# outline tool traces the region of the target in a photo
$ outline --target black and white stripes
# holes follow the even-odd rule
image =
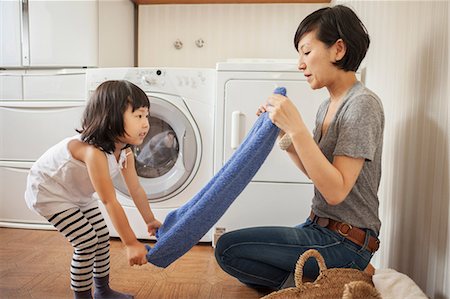
[[[110,256],[109,249],[109,232],[98,206],[87,210],[82,210],[79,208],[73,208],[56,214],[46,219],[51,223],[69,240],[74,249],[70,272],[71,272],[71,288],[75,291],[79,292],[91,289],[93,280],[93,276],[98,277],[106,277],[109,273],[109,260]]]

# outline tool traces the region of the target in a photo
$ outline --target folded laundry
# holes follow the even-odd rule
[[[183,255],[199,241],[220,218],[248,184],[259,169],[272,149],[279,132],[278,128],[270,120],[267,113],[262,113],[237,150],[213,178],[187,203],[169,214],[157,232],[157,242],[153,247],[147,246],[148,251],[147,258],[148,262],[160,267],[166,267]],[[286,95],[286,88],[279,87],[273,93]]]

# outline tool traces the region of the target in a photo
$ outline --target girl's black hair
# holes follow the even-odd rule
[[[115,143],[118,139],[126,134],[124,127],[124,114],[130,104],[133,111],[142,107],[150,108],[150,103],[148,98],[144,91],[129,81],[121,80],[120,81],[113,80],[106,81],[99,85],[91,97],[84,111],[82,122],[82,128],[76,131],[81,134],[81,140],[95,146],[108,154],[114,153]]]
[[[339,39],[343,40],[346,46],[346,53],[342,59],[333,63],[337,67],[346,71],[356,71],[366,54],[370,43],[370,39],[367,30],[364,25],[351,8],[341,5],[323,8],[313,12],[304,19],[299,25],[294,37],[294,45],[298,52],[298,45],[302,37],[308,32],[316,31],[316,38],[330,47]]]

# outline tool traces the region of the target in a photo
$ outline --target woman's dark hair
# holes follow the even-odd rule
[[[302,37],[307,33],[315,31],[317,39],[330,47],[339,39],[343,40],[346,46],[346,53],[342,59],[333,63],[337,67],[346,71],[356,71],[365,56],[370,43],[370,39],[367,30],[364,25],[351,8],[341,5],[323,8],[316,11],[307,16],[299,25],[294,38],[294,45],[298,52],[298,45]]]
[[[150,108],[150,103],[148,98],[144,91],[132,83],[124,80],[118,81],[112,80],[101,83],[92,95],[84,111],[82,122],[82,128],[76,131],[81,134],[81,140],[95,146],[105,152],[109,154],[113,153],[115,148],[115,142],[117,142],[118,138],[126,134],[124,127],[124,120],[123,116],[129,105],[131,106],[133,111],[142,107]]]

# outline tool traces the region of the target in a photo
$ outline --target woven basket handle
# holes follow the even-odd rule
[[[295,284],[298,288],[299,287],[303,284],[302,280],[303,276],[303,269],[304,265],[308,259],[312,257],[316,258],[318,265],[319,265],[320,273],[325,270],[327,269],[325,262],[322,256],[317,250],[313,249],[308,249],[310,250],[305,251],[299,258],[296,264],[295,273]]]

